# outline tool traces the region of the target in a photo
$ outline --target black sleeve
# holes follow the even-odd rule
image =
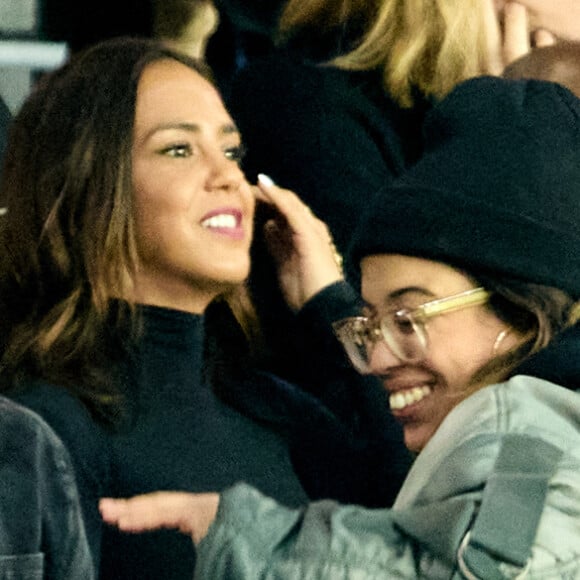
[[[311,496],[316,498],[331,497],[345,503],[356,503],[371,507],[390,506],[394,500],[411,464],[411,456],[404,444],[401,427],[391,415],[386,392],[376,377],[360,375],[350,364],[332,328],[333,321],[360,313],[360,297],[350,286],[343,282],[329,286],[308,302],[297,315],[298,335],[302,337],[300,358],[309,372],[301,384],[316,396],[338,418],[342,428],[338,430],[322,429],[315,433],[301,433],[294,447],[293,458],[304,485]]]
[[[282,433],[289,440],[292,463],[307,494],[312,500],[328,498],[369,507],[383,507],[392,505],[413,459],[404,445],[401,428],[390,414],[386,392],[375,377],[359,375],[350,365],[339,342],[334,335],[331,324],[335,320],[359,312],[360,300],[357,294],[347,283],[339,282],[326,288],[312,299],[295,318],[294,337],[301,337],[300,347],[294,353],[293,379],[289,381],[288,374],[261,373],[244,382],[235,382],[227,387],[228,402],[246,414]]]

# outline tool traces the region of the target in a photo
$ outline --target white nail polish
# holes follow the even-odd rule
[[[267,187],[270,187],[275,185],[274,181],[267,175],[262,173],[258,174],[258,181],[263,185]]]

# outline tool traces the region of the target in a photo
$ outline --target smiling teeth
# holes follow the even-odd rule
[[[390,408],[394,410],[400,410],[412,404],[420,401],[433,392],[429,386],[424,386],[422,387],[416,387],[403,391],[401,391],[391,394],[389,398]]]
[[[237,226],[237,222],[236,217],[230,214],[219,214],[211,217],[203,221],[201,225],[207,228],[234,228]]]

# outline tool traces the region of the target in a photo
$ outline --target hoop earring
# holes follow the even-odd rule
[[[504,330],[500,331],[493,345],[492,352],[492,353],[495,357],[498,353],[499,348],[501,344],[506,337],[510,332],[509,328]]]

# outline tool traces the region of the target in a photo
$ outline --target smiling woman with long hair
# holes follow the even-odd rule
[[[242,399],[248,413],[239,412],[219,398],[209,377],[204,313],[212,301],[241,294],[249,269],[256,195],[277,205],[292,194],[278,191],[278,199],[248,184],[239,166],[243,150],[240,136],[204,66],[151,40],[122,39],[107,41],[73,57],[70,63],[41,80],[15,119],[9,145],[2,188],[2,206],[9,208],[0,225],[0,316],[3,326],[0,367],[3,390],[40,413],[63,439],[73,458],[87,533],[101,578],[183,578],[192,575],[194,558],[187,540],[170,531],[136,539],[102,526],[96,504],[101,495],[137,493],[172,488],[196,491],[226,487],[240,480],[248,481],[285,503],[297,506],[307,498],[291,464],[288,440],[272,427],[291,420],[291,386],[283,385],[287,403],[263,417],[251,394],[266,408],[275,399],[275,384],[265,375],[252,375],[228,400]],[[318,270],[312,292],[342,278],[330,250],[327,229],[315,223],[312,235],[327,258],[327,269]],[[318,408],[310,398],[301,407],[299,420],[305,421],[305,410]],[[285,211],[305,211],[296,199]]]

